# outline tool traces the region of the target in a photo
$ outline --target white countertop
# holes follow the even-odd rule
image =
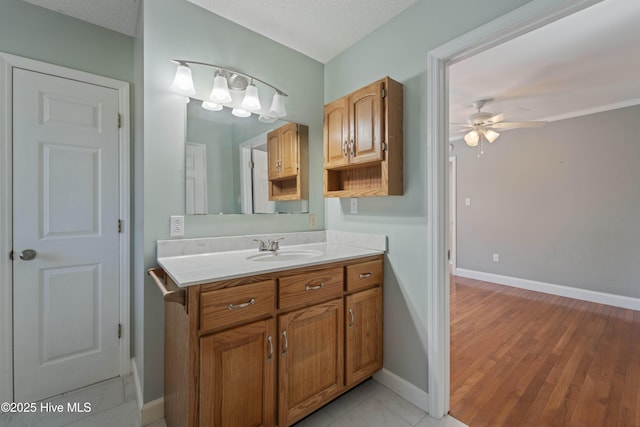
[[[322,242],[318,243],[282,246],[280,250],[281,257],[254,249],[229,251],[177,256],[159,257],[157,262],[179,287],[183,287],[227,279],[278,271],[301,267],[324,264],[331,262],[382,254],[385,251],[340,244]],[[308,253],[312,255],[298,258],[285,256],[291,252],[302,253]]]

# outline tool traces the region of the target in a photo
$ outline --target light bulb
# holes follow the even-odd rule
[[[487,140],[489,143],[493,143],[500,135],[499,133],[494,131],[490,129],[486,129],[484,132],[484,136]]]
[[[208,101],[203,101],[202,103],[202,107],[207,110],[212,111],[219,111],[223,109],[223,105]]]
[[[253,81],[248,85],[246,89],[244,98],[241,105],[243,109],[250,111],[257,111],[261,109],[261,104],[259,99],[258,90]]]
[[[196,94],[196,92],[193,81],[192,77],[192,73],[190,67],[184,63],[180,63],[177,68],[175,76],[173,82],[171,86],[171,90],[182,95],[187,96],[192,96]]]
[[[258,120],[263,123],[274,123],[277,119],[278,118],[262,114],[258,117]]]
[[[467,145],[471,147],[474,147],[478,145],[479,140],[480,136],[478,132],[475,130],[471,131],[465,135],[464,139]]]
[[[286,116],[287,113],[285,108],[284,101],[284,97],[281,93],[276,92],[273,97],[273,98],[269,113],[273,116],[280,118]]]
[[[232,113],[233,115],[237,117],[244,118],[251,116],[251,114],[250,112],[240,108],[233,108]]]
[[[229,92],[228,85],[227,81],[225,77],[219,73],[217,73],[214,79],[214,83],[210,98],[214,102],[219,104],[223,104],[231,102],[232,98]]]

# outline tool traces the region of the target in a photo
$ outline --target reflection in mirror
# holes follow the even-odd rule
[[[222,111],[210,111],[202,108],[201,101],[193,99],[187,105],[187,131],[185,145],[186,160],[185,177],[186,214],[203,214],[308,213],[308,204],[306,200],[270,202],[268,192],[267,140],[267,133],[286,124],[284,120],[277,120],[271,123],[263,123],[256,114],[246,118],[240,118],[231,114],[231,109],[225,107]]]

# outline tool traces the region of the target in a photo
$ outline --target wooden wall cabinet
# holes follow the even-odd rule
[[[308,127],[294,123],[290,123],[267,133],[267,142],[268,171],[269,185],[269,200],[276,201],[306,199],[308,190]]]
[[[354,197],[399,195],[403,194],[403,89],[402,84],[386,77],[324,106],[324,197]]]
[[[199,427],[290,426],[369,377],[382,367],[383,302],[382,297],[382,255],[345,261],[187,287],[183,305],[167,301],[165,313],[165,416],[168,427]],[[167,287],[176,288],[175,284],[169,283]]]

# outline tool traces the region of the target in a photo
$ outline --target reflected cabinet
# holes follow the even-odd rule
[[[294,123],[290,123],[267,133],[267,142],[268,171],[269,187],[269,201],[297,200],[307,199],[308,185],[308,130],[307,126]]]
[[[386,77],[324,106],[324,197],[353,197],[399,195],[403,194],[403,112],[403,89],[402,84]]]

